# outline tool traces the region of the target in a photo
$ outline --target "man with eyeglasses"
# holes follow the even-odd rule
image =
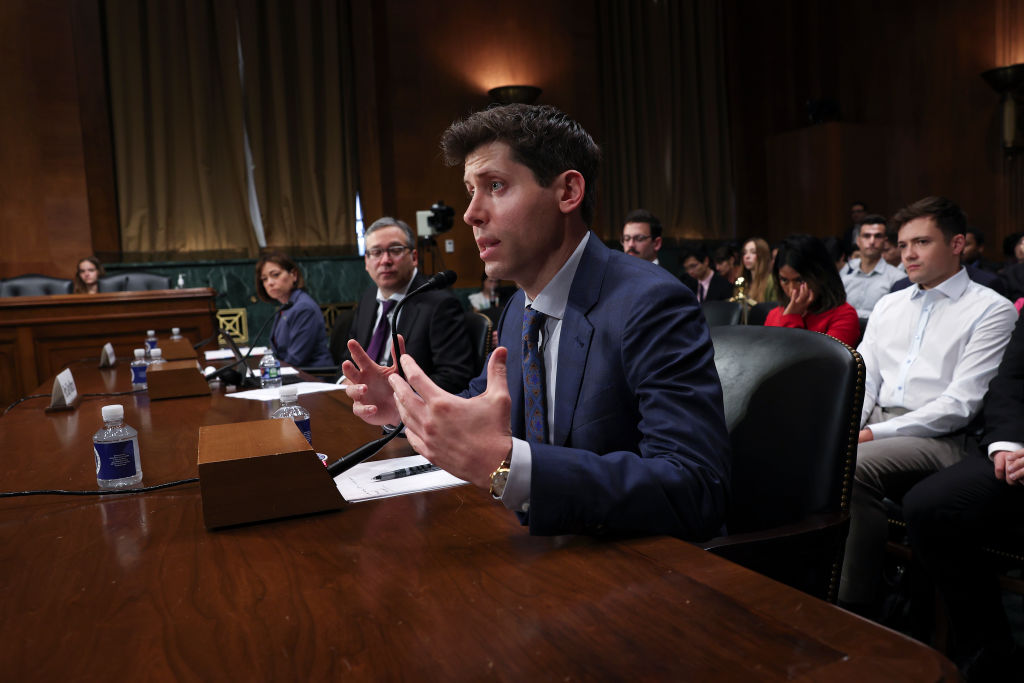
[[[658,253],[662,244],[662,226],[660,220],[652,213],[643,209],[638,209],[629,213],[624,220],[623,232],[621,242],[626,253],[645,259],[659,266]]]
[[[394,308],[409,292],[427,281],[426,277],[417,271],[418,255],[412,230],[405,222],[391,217],[382,217],[365,230],[365,269],[374,283],[365,290],[358,305],[348,337],[357,341],[373,360],[382,365],[389,365],[391,356],[391,326],[397,326],[397,331],[404,337],[406,352],[413,356],[433,381],[450,392],[457,392],[466,388],[474,370],[473,353],[466,330],[464,314],[459,302],[449,290],[427,292],[412,299],[402,310],[397,321],[393,319]],[[347,349],[344,358],[351,359]]]

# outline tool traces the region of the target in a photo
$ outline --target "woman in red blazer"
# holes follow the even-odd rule
[[[860,328],[856,310],[846,302],[845,289],[833,262],[823,244],[818,238],[808,235],[794,235],[785,239],[780,246],[773,267],[775,281],[779,284],[781,305],[769,312],[764,325],[807,329],[828,334],[851,346],[856,346],[860,338]]]

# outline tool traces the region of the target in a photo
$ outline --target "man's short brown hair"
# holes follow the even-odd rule
[[[587,227],[592,224],[596,205],[597,179],[600,160],[600,149],[581,125],[556,108],[548,105],[509,104],[480,111],[450,125],[441,137],[441,146],[446,165],[453,166],[463,164],[468,156],[481,146],[494,142],[502,142],[510,147],[515,161],[529,167],[539,185],[547,188],[558,175],[568,170],[577,170],[584,178],[585,192],[581,207],[581,216]]]
[[[892,219],[892,228],[897,234],[903,225],[918,218],[931,217],[942,232],[947,243],[957,234],[962,235],[966,233],[967,225],[967,216],[958,205],[946,198],[933,196],[921,199],[899,210]]]

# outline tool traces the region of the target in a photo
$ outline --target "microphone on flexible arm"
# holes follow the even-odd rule
[[[333,477],[368,459],[380,451],[388,443],[404,430],[404,424],[400,423],[394,430],[382,437],[363,445],[343,456],[327,467],[328,473]],[[450,287],[457,279],[457,274],[449,269],[435,274],[429,278],[427,282],[407,294],[395,307],[392,317],[392,321],[397,321],[399,312],[405,303],[413,297],[428,291]],[[392,343],[395,356],[394,361],[397,371],[401,377],[405,378],[400,365],[398,337],[396,325],[392,325]]]
[[[247,386],[254,386],[254,380],[245,373],[233,369],[240,365],[245,366],[259,338],[266,329],[267,325],[277,317],[280,313],[289,309],[293,306],[295,302],[288,302],[277,309],[261,326],[256,333],[250,340],[250,345],[246,353],[243,357],[205,377],[208,381],[223,377],[227,383],[243,388]],[[218,333],[230,340],[229,334],[222,329]]]

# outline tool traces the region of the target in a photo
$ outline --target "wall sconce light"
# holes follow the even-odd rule
[[[1002,142],[1004,148],[1009,154],[1024,149],[1024,63],[992,69],[980,74],[990,86],[1002,96],[1001,108],[1002,112]]]
[[[493,88],[488,91],[488,95],[495,101],[501,104],[510,104],[514,103],[529,104],[533,104],[542,92],[540,88],[534,86],[522,85],[507,85]]]

